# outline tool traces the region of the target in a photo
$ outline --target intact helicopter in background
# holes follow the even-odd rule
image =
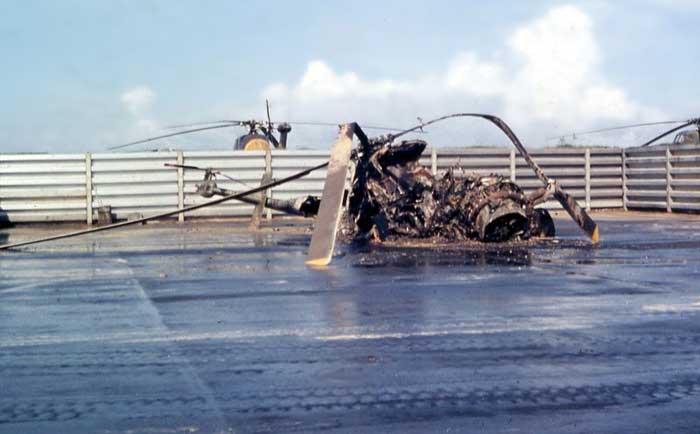
[[[273,149],[286,149],[288,135],[292,128],[288,122],[275,123],[271,122],[269,104],[266,100],[267,121],[249,120],[222,120],[202,122],[170,126],[169,129],[177,129],[177,131],[110,147],[107,150],[115,150],[186,134],[224,128],[241,127],[248,129],[247,133],[238,136],[233,146],[233,150],[258,151],[269,151]],[[333,125],[333,124],[298,122],[298,124]],[[278,136],[273,133],[276,129]]]
[[[652,145],[656,142],[676,132],[675,136],[671,142],[657,143],[656,146],[679,145],[700,145],[700,118],[693,118],[685,120],[677,120],[639,123],[585,131],[572,133],[567,135],[548,137],[547,140],[558,139],[562,144],[566,143],[566,138],[576,139],[581,136],[638,128],[672,124],[682,124],[666,131],[638,146],[645,147]],[[683,128],[694,127],[693,129],[682,131]]]
[[[275,122],[271,120],[269,103],[266,99],[266,111],[267,119],[262,121],[254,119],[248,120],[217,120],[175,125],[167,127],[176,131],[109,147],[108,150],[116,150],[187,134],[195,133],[218,129],[240,127],[246,129],[246,133],[237,136],[233,145],[233,150],[240,151],[269,151],[274,149],[281,150],[287,149],[288,137],[293,125],[323,127],[337,127],[339,123],[298,121],[282,122]],[[400,131],[400,129],[380,126],[364,126],[366,130]]]

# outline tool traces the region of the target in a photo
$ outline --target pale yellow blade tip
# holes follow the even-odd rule
[[[599,231],[598,226],[596,226],[592,235],[591,236],[591,240],[593,244],[595,244],[599,242]]]
[[[323,267],[327,266],[330,262],[331,261],[325,258],[318,258],[316,259],[312,259],[305,262],[306,265],[312,267]]]

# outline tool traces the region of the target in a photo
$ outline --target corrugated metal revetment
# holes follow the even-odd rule
[[[174,152],[160,152],[156,153],[98,154],[91,155],[92,191],[92,208],[94,213],[101,206],[110,205],[117,219],[126,218],[133,214],[148,215],[167,211],[178,207],[177,192],[178,194],[177,170],[165,167],[163,163],[176,163],[178,155]]]
[[[624,168],[626,176],[626,207],[637,209],[655,209],[671,211],[700,211],[700,145],[658,145],[641,148],[627,149]]]
[[[207,201],[195,193],[195,184],[202,180],[202,171],[165,167],[164,163],[175,163],[205,167],[214,167],[235,178],[235,182],[219,176],[219,186],[233,190],[243,190],[259,185],[267,164],[272,169],[273,178],[278,179],[325,161],[329,151],[274,150],[268,163],[262,151],[139,152],[133,153],[77,154],[0,154],[0,221],[20,222],[67,221],[93,222],[100,206],[111,206],[117,219],[158,213]],[[532,150],[532,156],[549,176],[557,180],[586,208],[620,208],[626,205],[632,208],[680,210],[700,210],[700,146],[679,145],[631,149],[623,151],[619,148],[564,148]],[[467,148],[453,149],[427,149],[420,162],[438,174],[456,165],[468,171],[503,174],[512,178],[528,193],[541,185],[525,162],[516,152],[506,148]],[[318,171],[300,180],[275,188],[271,193],[272,197],[285,198],[309,194],[321,195],[326,171]],[[232,201],[218,206],[195,211],[187,216],[225,217],[251,215],[252,206]],[[545,206],[556,209],[559,204],[550,200]]]
[[[86,158],[81,154],[24,154],[22,155],[0,155],[0,221],[21,222],[66,221],[86,221],[87,217]]]

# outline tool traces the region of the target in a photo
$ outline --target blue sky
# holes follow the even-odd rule
[[[418,115],[425,119],[454,111],[485,111],[502,115],[531,146],[542,146],[550,136],[605,126],[699,116],[700,91],[695,79],[700,63],[698,50],[700,3],[692,1],[605,2],[503,1],[481,2],[362,1],[348,2],[300,1],[236,2],[224,1],[5,1],[0,19],[0,49],[4,59],[0,74],[0,152],[69,152],[94,151],[154,133],[171,124],[212,119],[262,117],[265,98],[270,98],[274,117],[279,120],[355,121],[409,127]],[[479,143],[506,143],[495,131],[479,124],[446,125],[426,138],[440,145],[451,146]],[[167,142],[168,146],[196,149],[230,148],[235,132],[220,132]],[[296,146],[324,148],[334,131],[297,128],[289,140]],[[579,143],[632,144],[655,133],[656,129],[580,138]]]

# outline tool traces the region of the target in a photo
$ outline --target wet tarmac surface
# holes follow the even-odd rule
[[[0,433],[57,433],[304,432],[357,433],[489,432],[590,433],[700,432],[700,216],[619,214],[593,215],[601,225],[602,244],[591,248],[569,220],[556,218],[560,239],[521,246],[425,248],[384,247],[361,253],[345,248],[326,271],[306,269],[303,264],[309,233],[296,227],[250,234],[241,224],[207,223],[152,225],[52,243],[0,254]],[[42,230],[24,227],[0,231],[12,241],[36,237]]]

